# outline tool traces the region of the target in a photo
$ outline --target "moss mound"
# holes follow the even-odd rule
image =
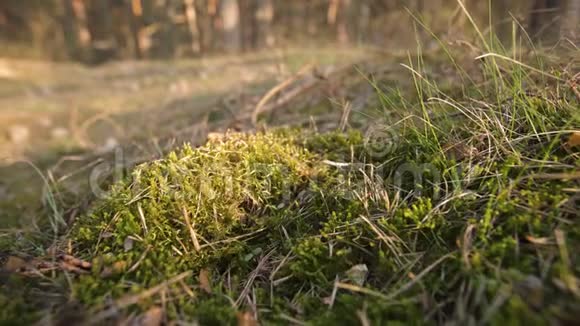
[[[551,136],[550,131],[563,130],[573,119],[574,106],[563,102],[549,101],[534,104],[534,119],[509,119],[509,124],[518,130],[502,138],[489,134],[483,139],[477,128],[491,129],[473,118],[448,130],[402,129],[396,146],[379,147],[386,138],[370,141],[359,132],[307,135],[289,131],[252,135],[232,134],[196,149],[186,147],[160,160],[137,167],[130,179],[114,187],[109,196],[78,222],[71,235],[77,256],[93,260],[92,271],[73,282],[74,297],[84,304],[95,308],[103,321],[163,306],[165,319],[194,321],[206,324],[274,323],[353,324],[370,321],[374,324],[402,323],[420,324],[481,321],[546,323],[572,321],[580,309],[576,278],[579,273],[575,249],[580,247],[580,232],[574,172],[579,165],[578,154],[562,143],[562,135]],[[463,155],[455,146],[444,145],[456,139],[462,134]],[[552,164],[539,166],[535,162],[548,162]]]

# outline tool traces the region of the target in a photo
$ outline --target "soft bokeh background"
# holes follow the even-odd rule
[[[403,49],[414,46],[416,39],[429,39],[428,33],[414,24],[421,19],[435,34],[454,41],[470,31],[465,30],[466,17],[455,0],[192,0],[3,0],[0,3],[0,40],[2,56],[66,60],[95,64],[117,59],[163,59],[206,56],[229,52],[245,52],[263,48],[328,44],[338,43],[344,46],[370,45],[386,49]],[[493,28],[504,41],[510,41],[514,22],[518,34],[525,27],[530,38],[537,41],[556,41],[561,35],[572,36],[579,23],[579,2],[575,0],[461,0],[486,32]]]

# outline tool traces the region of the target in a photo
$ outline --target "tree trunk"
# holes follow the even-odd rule
[[[358,10],[359,18],[355,20],[358,22],[357,27],[356,36],[357,34],[357,42],[360,44],[364,43],[368,41],[368,36],[370,33],[371,6],[370,0],[360,0],[358,6]]]
[[[90,3],[89,18],[89,27],[92,37],[92,46],[93,55],[92,62],[98,64],[109,60],[115,57],[116,53],[116,44],[114,36],[112,14],[111,16],[112,8],[109,0],[101,0],[99,1],[93,1]]]
[[[580,41],[580,0],[568,0],[562,22],[562,35],[570,40],[576,44]]]
[[[240,50],[241,46],[240,19],[240,10],[239,5],[237,0],[220,0],[220,13],[222,22],[223,30],[223,47],[226,52],[236,52]]]
[[[212,51],[214,47],[214,22],[216,17],[216,13],[217,9],[214,7],[218,4],[213,0],[199,0],[196,2],[197,6],[198,17],[200,36],[200,44],[202,53],[208,53]]]
[[[511,18],[510,13],[511,7],[509,1],[499,0],[491,0],[491,6],[492,12],[490,13],[492,26],[491,27],[492,36],[494,40],[497,39],[501,44],[506,45],[511,38],[510,34]]]
[[[351,0],[339,0],[336,15],[336,23],[337,39],[340,44],[345,45],[350,42],[350,33],[349,28],[351,25],[351,12],[353,5]]]
[[[240,21],[239,25],[241,38],[241,47],[244,51],[249,50],[255,48],[256,44],[256,26],[254,16],[256,9],[256,4],[254,0],[238,0],[239,11]]]
[[[79,52],[78,33],[77,29],[75,16],[71,0],[62,0],[61,2],[63,11],[62,22],[62,26],[63,34],[65,41],[69,58],[76,60],[80,60]]]
[[[78,42],[79,43],[78,60],[85,62],[91,62],[92,52],[91,45],[92,41],[92,37],[90,31],[88,27],[87,10],[85,2],[82,0],[72,0],[71,4],[75,22]]]
[[[274,38],[271,32],[271,25],[273,20],[274,14],[274,6],[272,0],[257,0],[257,5],[255,13],[256,29],[256,44],[257,48],[269,47],[274,44]]]
[[[532,10],[530,20],[530,34],[535,41],[555,42],[559,37],[558,17],[560,13],[560,9],[562,6],[562,1],[558,0],[535,0]]]
[[[200,34],[198,26],[198,22],[197,13],[195,5],[195,0],[184,0],[185,9],[185,13],[187,20],[188,25],[191,39],[191,49],[194,54],[199,54],[201,51]]]
[[[142,9],[140,0],[127,0],[126,8],[128,20],[129,20],[130,34],[129,38],[131,39],[133,54],[135,59],[142,59],[143,57],[142,46],[140,40],[140,35],[141,23],[140,19],[142,14]]]
[[[319,16],[319,11],[318,2],[314,1],[310,1],[306,3],[305,14],[305,18],[306,34],[309,36],[314,36],[318,34],[319,22],[318,20]]]

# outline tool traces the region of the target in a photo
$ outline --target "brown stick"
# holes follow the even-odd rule
[[[290,85],[295,81],[301,76],[308,72],[313,68],[313,64],[307,64],[300,69],[297,73],[276,86],[266,93],[258,103],[255,108],[252,115],[252,123],[257,126],[258,117],[266,103],[277,94],[284,89]]]

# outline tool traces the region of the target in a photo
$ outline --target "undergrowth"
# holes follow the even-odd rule
[[[413,115],[388,130],[390,137],[375,137],[356,131],[321,134],[285,130],[256,135],[229,134],[195,150],[187,146],[160,160],[137,167],[130,178],[113,188],[108,198],[79,220],[70,235],[75,256],[92,261],[91,272],[72,281],[72,298],[95,310],[98,322],[149,311],[153,306],[163,306],[167,320],[196,321],[202,324],[235,324],[245,318],[265,324],[305,323],[318,324],[425,324],[490,322],[496,324],[540,324],[573,322],[580,311],[579,271],[576,251],[580,246],[580,229],[578,221],[578,150],[567,141],[580,125],[577,117],[578,99],[563,87],[556,92],[536,89],[534,94],[511,88],[508,94],[496,92],[497,101],[490,103],[474,98],[457,101],[439,96],[422,105],[444,110],[447,105],[460,112],[451,124],[431,122],[432,114]],[[437,93],[432,85],[417,81],[425,92]]]

